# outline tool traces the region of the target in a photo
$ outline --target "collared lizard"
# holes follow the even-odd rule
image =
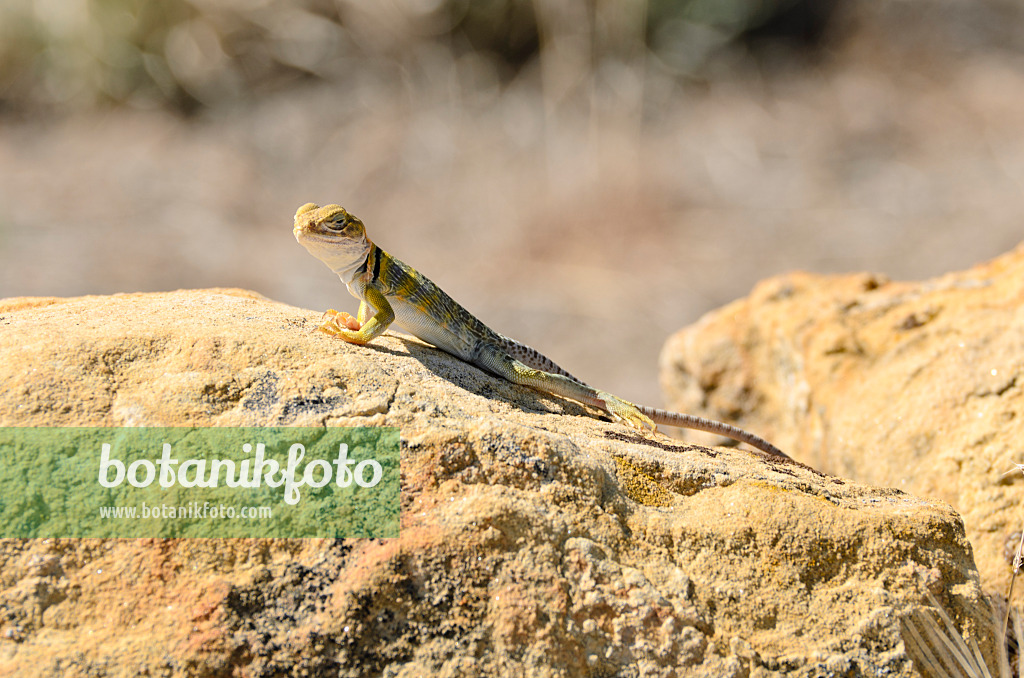
[[[340,206],[306,203],[295,214],[293,232],[298,242],[336,273],[360,303],[356,317],[331,309],[325,312],[327,319],[318,329],[352,344],[367,344],[395,323],[418,338],[488,372],[511,382],[594,406],[637,429],[655,431],[656,423],[714,433],[745,443],[773,456],[789,458],[786,454],[762,438],[727,424],[695,416],[634,404],[583,383],[536,350],[492,330],[419,272],[381,249],[368,238],[363,223]]]

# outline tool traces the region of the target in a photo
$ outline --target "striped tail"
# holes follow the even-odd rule
[[[693,415],[678,413],[641,405],[634,405],[639,411],[658,424],[709,432],[747,444],[769,455],[790,460],[789,456],[763,438],[728,424]],[[502,347],[511,357],[532,368],[566,377],[584,386],[588,385],[566,371],[549,358],[533,348],[503,335],[498,335],[503,343]]]
[[[693,415],[672,412],[641,405],[637,405],[640,411],[658,424],[666,425],[709,432],[741,442],[745,443],[770,455],[786,459],[791,459],[788,455],[761,437],[725,423]]]

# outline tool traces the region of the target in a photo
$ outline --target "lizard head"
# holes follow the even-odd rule
[[[321,207],[311,202],[299,207],[295,215],[293,233],[297,241],[307,249],[312,255],[321,260],[348,282],[345,274],[353,271],[365,262],[371,243],[367,237],[363,223],[340,206],[332,204]]]

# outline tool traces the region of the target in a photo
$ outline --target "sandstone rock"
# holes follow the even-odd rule
[[[865,274],[834,277],[796,273],[762,282],[749,296],[711,314],[669,339],[662,356],[663,383],[671,407],[732,419],[767,436],[798,459],[828,472],[949,502],[963,515],[985,587],[1005,593],[1010,571],[1007,545],[1015,549],[1024,518],[1024,478],[1019,472],[1004,475],[1024,458],[1024,249],[1019,248],[995,260],[965,271],[922,282],[895,282]]]
[[[685,445],[667,438],[648,439],[577,405],[508,384],[411,339],[388,334],[370,347],[353,347],[313,331],[320,316],[234,289],[67,299],[16,299],[0,302],[0,424],[7,426],[104,425],[387,425],[401,428],[403,464],[402,536],[391,540],[2,540],[0,553],[0,675],[96,675],[585,676],[912,675],[899,635],[898,615],[931,591],[968,626],[978,628],[980,588],[960,519],[947,505],[891,490],[868,487],[742,450]]]

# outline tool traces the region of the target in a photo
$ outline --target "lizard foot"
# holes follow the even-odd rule
[[[607,411],[617,419],[637,430],[644,431],[656,432],[657,428],[654,422],[639,410],[636,405],[603,391],[598,391],[599,397],[604,401]]]
[[[336,329],[340,329],[342,325],[349,330],[357,331],[361,329],[362,324],[355,318],[348,313],[344,312],[340,312],[333,309],[329,309],[322,315],[330,319],[324,322],[324,326],[331,326]]]
[[[329,309],[322,315],[327,318],[318,328],[318,330],[331,336],[338,337],[351,343],[361,343],[353,341],[352,332],[357,332],[361,329],[361,325],[356,318],[345,312],[340,312],[333,309]]]

